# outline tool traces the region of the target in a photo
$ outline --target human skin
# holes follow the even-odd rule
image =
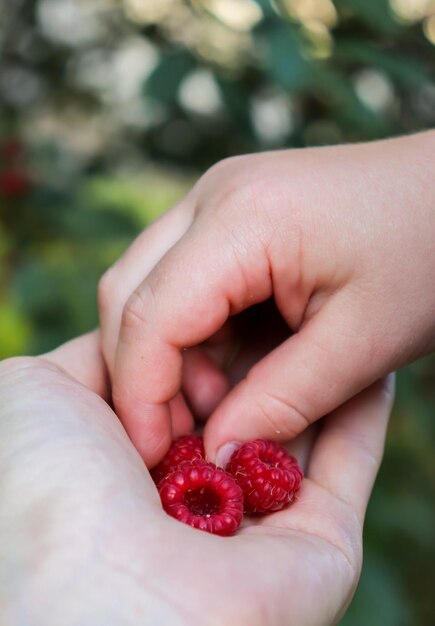
[[[109,391],[103,363],[98,351],[98,338],[95,333],[72,342],[41,358],[18,358],[0,362],[0,623],[10,626],[130,626],[163,624],[167,626],[286,626],[329,626],[338,622],[353,594],[361,567],[361,529],[369,495],[381,459],[387,422],[392,400],[392,380],[378,383],[323,420],[319,435],[296,440],[292,446],[307,473],[296,502],[284,510],[263,518],[254,518],[232,537],[222,538],[195,530],[168,517],[162,510],[157,491],[144,464],[119,421],[105,400]]]
[[[114,406],[137,449],[150,467],[161,459],[173,437],[192,428],[192,416],[210,416],[205,429],[205,444],[209,458],[220,463],[227,458],[233,443],[258,437],[289,440],[381,377],[435,348],[435,187],[435,131],[412,136],[367,144],[265,153],[231,158],[212,167],[180,203],[142,233],[117,263],[102,278],[99,293],[102,347],[112,382]],[[237,320],[240,312],[268,299],[274,302],[268,314],[252,320],[248,332]],[[285,322],[285,331],[252,361],[252,348],[278,323],[277,312]],[[248,359],[249,365],[241,379],[233,376],[230,365],[236,352],[239,360]]]

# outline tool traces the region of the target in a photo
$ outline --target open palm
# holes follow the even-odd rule
[[[0,623],[10,626],[121,626],[140,625],[311,626],[335,624],[347,606],[357,582],[361,564],[361,528],[367,501],[381,458],[392,389],[381,382],[324,420],[315,440],[308,436],[296,444],[308,474],[296,502],[286,510],[247,522],[233,538],[215,537],[183,525],[164,514],[150,476],[114,413],[103,399],[107,393],[103,366],[92,335],[65,346],[43,359],[17,359],[0,363]]]

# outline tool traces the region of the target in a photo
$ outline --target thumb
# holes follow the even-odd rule
[[[376,332],[370,331],[366,317],[366,305],[344,290],[329,299],[319,312],[304,325],[300,331],[288,339],[250,369],[246,377],[224,399],[212,415],[205,429],[205,444],[208,457],[221,465],[225,464],[238,442],[260,437],[286,441],[292,439],[319,418],[330,412],[383,375],[388,368],[386,361],[377,352]]]

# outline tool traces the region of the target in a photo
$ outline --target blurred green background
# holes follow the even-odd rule
[[[120,254],[138,231],[180,198],[199,175],[218,159],[245,152],[366,140],[426,129],[435,125],[435,0],[210,0],[16,0],[0,4],[0,357],[45,351],[97,324],[95,289],[100,275]],[[421,361],[399,373],[398,397],[382,470],[370,505],[365,534],[365,564],[359,588],[343,626],[433,626],[435,622],[435,418],[435,359]]]

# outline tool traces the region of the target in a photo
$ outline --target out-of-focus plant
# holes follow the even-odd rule
[[[77,162],[71,172],[66,162],[70,157],[58,150],[54,152],[43,148],[31,150],[17,138],[8,138],[0,147],[3,156],[0,162],[0,358],[25,352],[38,353],[54,347],[66,339],[84,332],[97,325],[96,304],[96,290],[99,276],[121,253],[138,231],[178,198],[187,186],[175,177],[172,181],[148,168],[141,179],[97,173],[84,172]]]
[[[231,153],[274,147],[299,146],[368,139],[422,129],[435,122],[435,89],[434,76],[435,8],[431,0],[230,0],[18,0],[13,4],[4,2],[0,90],[2,94],[1,123],[10,127],[19,126],[32,141],[54,139],[78,154],[108,166],[147,155],[175,163],[204,166]]]
[[[0,0],[0,358],[27,352],[39,353],[97,324],[95,290],[100,273],[115,260],[138,231],[183,195],[196,175],[218,159],[243,152],[374,139],[424,129],[435,124],[435,0],[63,0]],[[366,532],[366,561],[359,591],[342,626],[432,626],[435,622],[434,598],[435,512],[434,418],[435,384],[434,359],[427,359],[400,373],[397,406],[391,428],[385,463],[370,507]]]

